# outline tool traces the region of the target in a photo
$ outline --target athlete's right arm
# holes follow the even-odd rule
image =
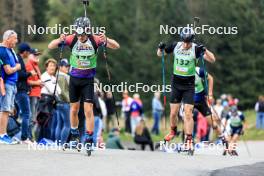
[[[51,41],[48,46],[49,49],[53,49],[58,48],[58,45],[62,42],[66,40],[66,35],[65,34],[61,34],[60,37]]]

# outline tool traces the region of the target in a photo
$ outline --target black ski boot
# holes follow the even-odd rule
[[[78,152],[80,152],[82,147],[82,143],[81,145],[80,140],[79,130],[77,129],[71,129],[70,134],[70,140],[68,145],[66,145],[66,148],[75,149],[77,149]]]
[[[93,144],[94,144],[93,140],[93,136],[88,134],[86,134],[85,144],[84,142],[85,149],[87,153],[88,156],[91,156],[91,153],[93,149]]]
[[[194,143],[192,135],[187,135],[186,139],[185,140],[185,150],[186,150],[188,155],[193,156],[194,154]]]

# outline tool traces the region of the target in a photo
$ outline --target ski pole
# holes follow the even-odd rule
[[[165,130],[167,129],[166,120],[166,94],[165,89],[166,85],[165,72],[165,52],[163,48],[162,51],[162,73],[163,89],[163,104],[164,108],[165,124]]]
[[[85,15],[83,16],[87,17],[87,9],[89,5],[89,0],[83,0],[83,3]]]
[[[62,59],[63,55],[63,50],[65,45],[65,41],[63,41],[57,46],[60,47],[59,62],[58,62],[59,64]],[[55,85],[53,96],[55,96],[58,82],[59,71],[59,67],[57,64],[57,72],[58,72],[56,76],[56,80]]]
[[[107,42],[107,41],[102,45],[103,49],[103,55],[105,62],[106,72],[107,70],[108,81],[111,87],[112,84],[111,83],[111,75],[108,63],[107,52],[106,46]],[[115,113],[118,127],[119,129],[119,118],[118,113],[116,107],[115,108]],[[115,106],[116,101],[115,100],[115,98],[113,92],[111,92],[112,96],[112,98]]]

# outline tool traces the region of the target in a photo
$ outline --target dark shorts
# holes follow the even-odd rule
[[[172,77],[170,101],[170,103],[174,103],[175,104],[183,102],[184,104],[188,104],[193,105],[194,103],[195,86],[194,85],[194,76],[189,77],[185,78],[186,77],[181,77],[174,75]]]
[[[231,128],[231,136],[236,135],[234,134],[241,135],[242,133],[243,126],[242,128],[242,126],[236,127],[230,126]]]
[[[81,101],[91,103],[93,102],[94,92],[94,78],[78,78],[71,76],[70,79],[69,91],[70,101],[71,103],[75,103]]]
[[[207,116],[211,115],[211,113],[212,115],[211,110],[208,105],[205,98],[204,100],[203,98],[203,100],[199,102],[194,104],[194,108],[196,108],[202,115],[206,117]]]

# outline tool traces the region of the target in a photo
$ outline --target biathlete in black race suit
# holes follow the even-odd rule
[[[162,56],[162,52],[163,50],[165,55],[173,52],[174,58],[173,72],[171,85],[170,110],[170,123],[171,129],[169,133],[165,136],[164,140],[169,141],[174,138],[177,133],[177,122],[178,118],[177,115],[179,111],[180,105],[182,102],[184,105],[184,131],[186,135],[185,139],[185,143],[188,149],[193,148],[193,139],[192,135],[194,123],[193,120],[194,94],[195,94],[195,71],[196,63],[200,57],[201,53],[204,53],[204,59],[212,63],[216,60],[214,54],[207,49],[202,45],[197,46],[193,41],[195,34],[192,28],[188,27],[184,27],[181,32],[180,37],[182,41],[173,43],[167,46],[165,43],[160,43],[156,54],[160,57]]]

